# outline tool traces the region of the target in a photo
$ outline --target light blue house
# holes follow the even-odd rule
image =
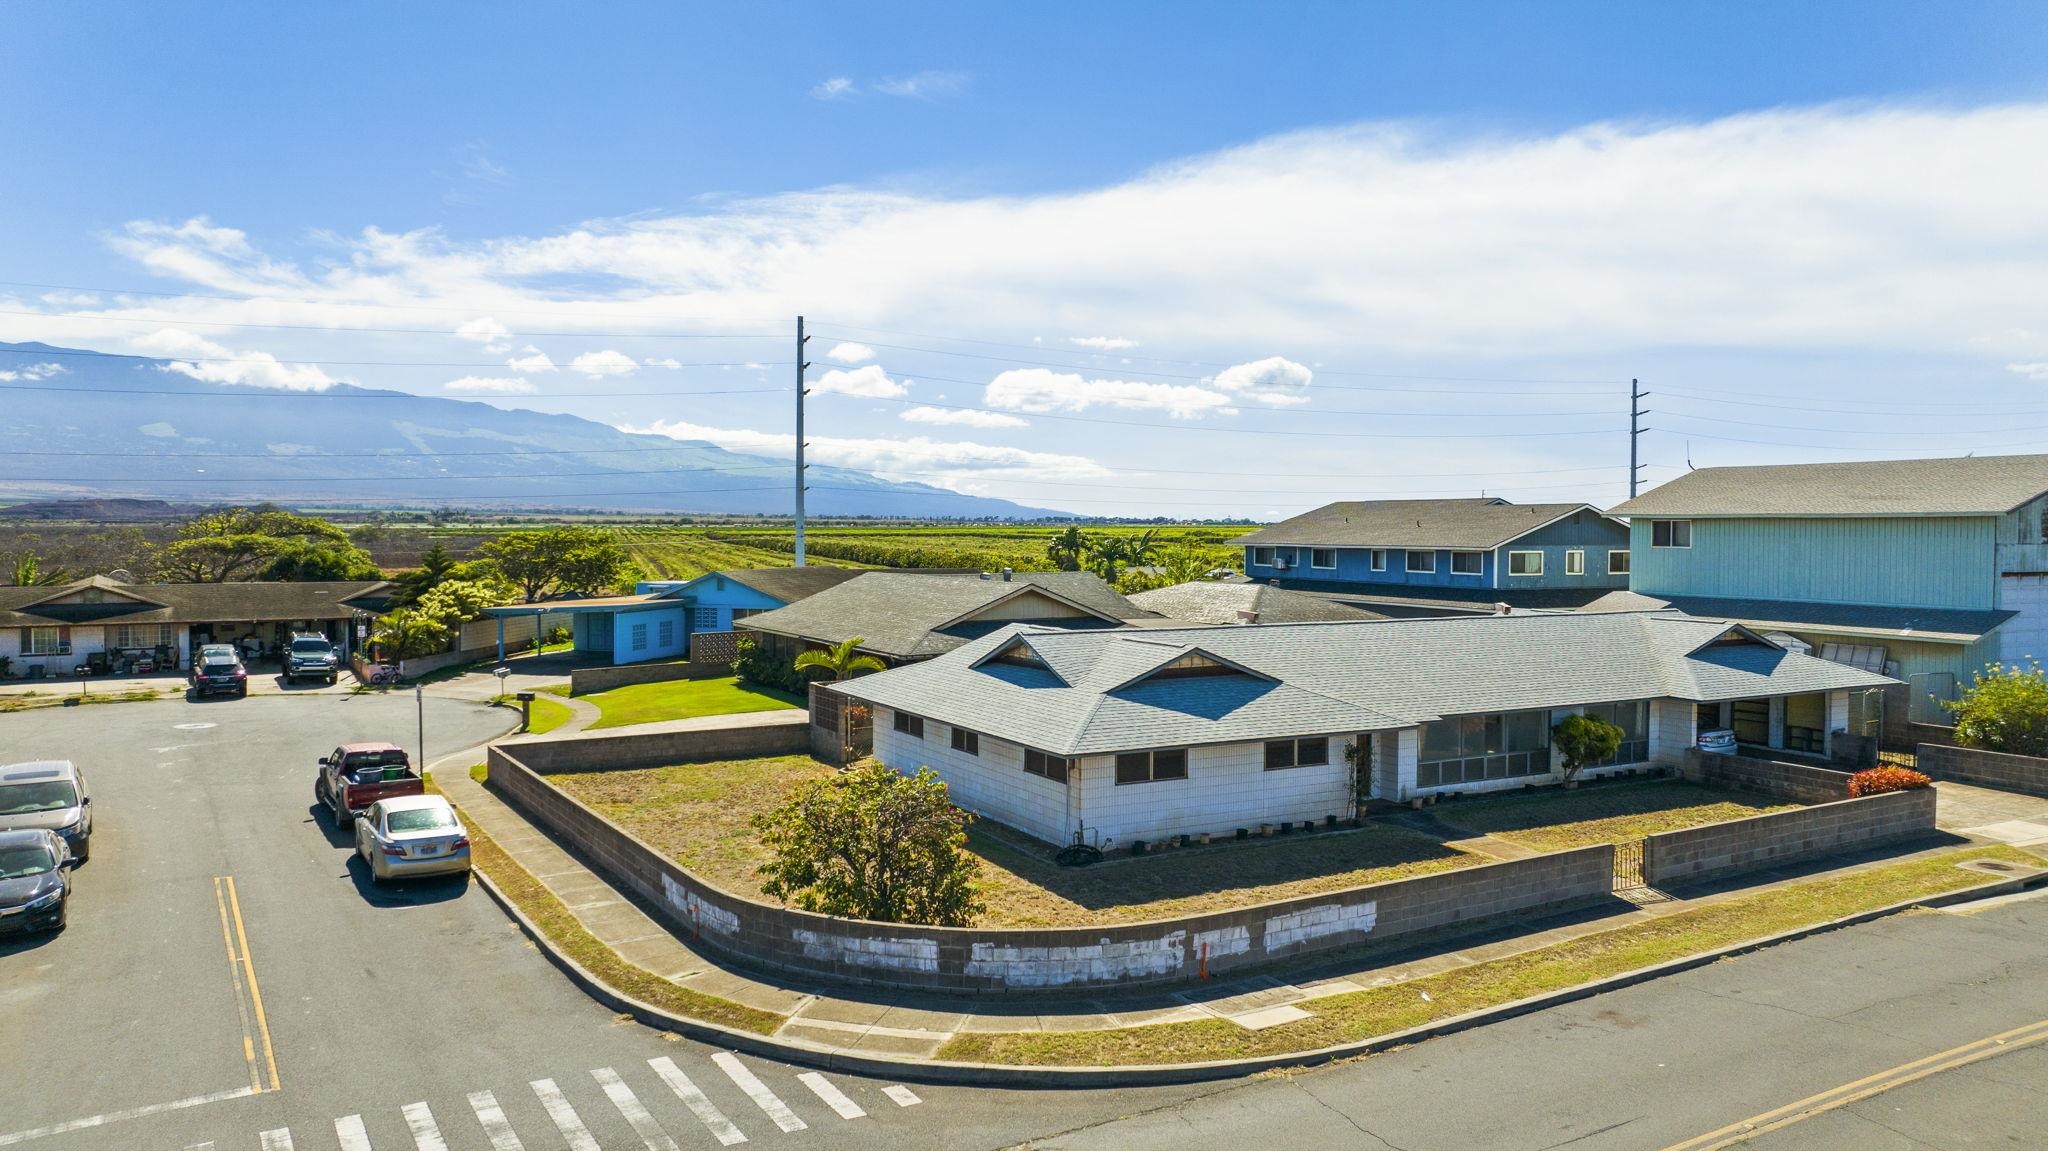
[[[1334,503],[1231,541],[1244,548],[1244,569],[1248,578],[1299,590],[1334,592],[1364,603],[1377,597],[1408,602],[1433,601],[1483,612],[1499,601],[1518,606],[1574,606],[1628,585],[1631,554],[1627,526],[1586,504],[1515,504],[1500,498],[1358,501]]]
[[[854,578],[860,571],[846,568],[808,566],[802,567],[743,569],[710,572],[690,580],[641,581],[635,591],[684,604],[689,612],[689,632],[729,632],[736,621],[790,604]]]
[[[1672,606],[1692,614],[1735,620],[1790,636],[1820,653],[1910,680],[1916,718],[1939,720],[1927,697],[1947,698],[1988,662],[2048,658],[2048,540],[2043,513],[2048,501],[2048,455],[2026,455],[1697,469],[1612,510],[1631,519],[1632,596],[1611,606]]]
[[[612,665],[688,656],[693,633],[728,633],[736,620],[774,610],[857,576],[858,570],[808,566],[799,568],[743,569],[709,573],[691,580],[639,582],[633,595],[559,601],[485,609],[499,620],[499,658],[504,659],[504,620],[545,610],[550,616],[569,615],[575,654],[608,657]]]

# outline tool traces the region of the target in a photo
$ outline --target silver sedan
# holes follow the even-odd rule
[[[364,860],[374,881],[469,872],[470,866],[470,840],[447,799],[435,794],[387,798],[372,805],[356,822],[356,851]]]

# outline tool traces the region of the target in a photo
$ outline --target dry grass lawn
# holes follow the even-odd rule
[[[1759,795],[1702,787],[1689,782],[1653,781],[1606,783],[1570,790],[1547,788],[1524,793],[1464,799],[1429,809],[1439,821],[1480,834],[1489,834],[1544,852],[1639,839],[1647,835],[1786,810],[1799,806]]]
[[[1045,846],[984,823],[971,828],[969,847],[978,857],[988,911],[980,925],[1018,927],[1106,925],[1158,919],[1323,892],[1477,864],[1486,860],[1443,846],[1431,838],[1398,828],[1372,826],[1356,831],[1322,832],[1266,841],[1193,847],[1073,869],[1057,867],[1044,857]],[[551,775],[550,781],[713,884],[740,894],[761,897],[757,867],[768,858],[749,823],[751,815],[775,807],[798,783],[831,774],[833,770],[802,755],[627,771]]]

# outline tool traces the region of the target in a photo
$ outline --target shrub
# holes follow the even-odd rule
[[[736,655],[732,663],[733,672],[743,679],[758,685],[801,696],[807,693],[807,678],[787,663],[777,659],[760,647],[752,637],[742,636],[735,640]]]
[[[1850,777],[1848,787],[1850,798],[1925,788],[1931,785],[1930,777],[1915,770],[1893,766],[1883,766],[1857,772]]]
[[[1563,758],[1564,778],[1569,784],[1586,764],[1606,759],[1616,754],[1625,732],[1618,725],[1596,716],[1574,714],[1566,717],[1552,728],[1553,742]]]
[[[753,825],[775,858],[760,867],[765,892],[811,912],[883,921],[958,926],[969,924],[985,909],[974,884],[977,863],[964,849],[969,815],[952,806],[946,785],[927,767],[908,777],[877,763],[801,784],[781,808],[754,817]]]
[[[2048,675],[2038,663],[2030,663],[2024,668],[1993,663],[1977,674],[1959,699],[1942,703],[1955,717],[1955,738],[1960,746],[2031,756],[2048,755]]]

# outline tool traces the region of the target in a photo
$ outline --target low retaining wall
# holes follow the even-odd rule
[[[1254,968],[1294,957],[1573,908],[1611,897],[1613,847],[1603,845],[1260,905],[1228,912],[1133,925],[1043,930],[926,927],[842,919],[766,904],[714,888],[547,782],[534,772],[536,741],[491,747],[489,787],[617,882],[644,897],[670,925],[735,963],[897,987],[983,992],[1174,983]],[[554,748],[539,759],[565,763],[572,754]]]
[[[656,767],[683,763],[800,754],[809,749],[808,720],[802,711],[791,710],[787,713],[774,713],[773,719],[721,728],[634,734],[572,733],[550,738],[524,740],[512,745],[491,745],[487,758],[494,774],[499,763],[516,761],[535,773],[558,774]]]
[[[1937,794],[1933,787],[1823,803],[1815,806],[1652,835],[1644,839],[1643,877],[1652,887],[1678,881],[1718,878],[1880,846],[1930,835],[1935,831]]]
[[[1803,803],[1825,803],[1847,798],[1850,773],[1811,765],[1736,755],[1705,754],[1694,748],[1685,750],[1680,771],[1686,780],[1704,785],[1750,791]]]
[[[638,684],[727,677],[732,674],[729,664],[723,664],[677,661],[658,661],[641,664],[631,664],[575,669],[571,671],[571,695],[578,696]]]
[[[2048,759],[1923,742],[1917,748],[1918,769],[1934,778],[1995,787],[2038,796],[2048,796]]]

